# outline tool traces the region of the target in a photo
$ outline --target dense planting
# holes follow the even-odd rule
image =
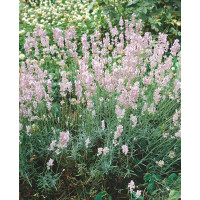
[[[21,38],[19,79],[20,85],[19,107],[20,113],[20,194],[22,199],[119,199],[178,199],[180,195],[180,152],[181,124],[180,119],[181,109],[180,90],[181,86],[180,79],[180,49],[179,40],[175,40],[172,45],[168,42],[166,34],[159,33],[155,41],[150,32],[142,33],[142,21],[136,19],[136,15],[132,13],[130,22],[121,17],[117,25],[108,21],[109,31],[104,34],[97,28],[90,32],[86,31],[81,36],[79,30],[75,26],[61,27],[49,25],[44,26],[40,24]]]

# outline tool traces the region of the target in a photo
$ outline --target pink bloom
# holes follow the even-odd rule
[[[87,138],[85,142],[86,148],[88,148],[88,145],[91,143],[89,138]]]
[[[147,109],[147,103],[145,102],[143,107],[142,110],[142,115],[144,115],[144,113]]]
[[[127,154],[129,150],[128,151],[128,146],[126,145],[122,145],[122,151],[126,156]]]
[[[173,122],[176,127],[178,124],[179,114],[180,116],[181,110],[177,111],[177,109],[173,117]]]
[[[31,131],[31,126],[26,126],[26,131],[27,135],[31,136],[30,135],[32,134],[29,134],[30,129]]]
[[[176,134],[175,132],[175,137],[181,137],[181,130],[179,130]]]
[[[47,163],[47,168],[49,171],[51,165],[52,167],[53,165],[54,160],[50,158],[50,159]]]
[[[68,80],[66,77],[66,73],[67,72],[63,71],[61,73],[62,78],[62,82],[60,84],[60,92],[62,96],[66,96],[66,91],[69,90],[67,91],[72,92],[72,83],[69,81]]]
[[[49,95],[51,92],[52,94],[52,86],[51,79],[50,79],[48,80],[47,81],[47,85]]]
[[[163,136],[165,138],[170,134],[168,133],[164,133]]]
[[[154,98],[155,104],[158,104],[161,98],[161,95],[159,93],[161,92],[162,88],[157,88],[154,93]]]
[[[113,37],[118,34],[118,31],[116,25],[115,27],[111,29],[111,33],[112,37]]]
[[[137,117],[132,115],[131,113],[130,118],[130,119],[133,123],[132,127],[134,128],[136,126],[137,122]]]
[[[123,18],[121,16],[120,18],[119,24],[122,28],[123,24]]]
[[[59,149],[58,149],[54,152],[58,155],[60,154],[60,153]]]
[[[65,103],[64,100],[61,100],[60,103],[62,105]]]
[[[32,116],[29,121],[39,120],[38,119],[40,118],[37,116]]]
[[[179,42],[179,41],[177,38],[174,42],[172,47],[171,48],[171,53],[173,56],[177,56],[176,55],[180,47]]]
[[[121,125],[120,124],[117,128],[117,130],[114,135],[115,140],[116,139],[121,136],[121,134],[123,131],[123,126]]]
[[[105,155],[109,152],[109,148],[107,147],[106,146],[103,150],[104,155]]]
[[[102,130],[105,130],[105,122],[106,121],[102,120]]]
[[[143,84],[146,85],[150,85],[151,83],[151,79],[149,77],[145,76],[143,79]]]
[[[133,192],[135,188],[135,185],[132,179],[128,185],[129,189],[130,189],[130,193],[134,193]]]
[[[120,144],[115,140],[113,140],[113,142],[114,146],[116,146]]]
[[[103,150],[103,148],[98,148],[98,151],[97,156],[101,155]]]
[[[138,199],[141,195],[141,190],[137,190],[136,195],[136,196]]]
[[[121,109],[117,104],[115,108],[115,112],[117,115],[117,119],[122,119],[124,117],[125,113],[125,109]]]
[[[90,100],[88,100],[87,105],[90,110],[94,105],[92,101]]]
[[[99,101],[102,102],[104,100],[102,96],[100,99],[99,97]]]
[[[19,125],[19,131],[22,131],[20,130],[24,127],[23,126],[20,122]]]
[[[51,108],[51,103],[49,102],[47,102],[47,108],[50,112]]]
[[[37,102],[35,100],[33,103],[33,106],[36,110],[37,106]]]
[[[148,109],[149,113],[154,113],[156,111],[156,107],[155,109],[153,102]]]
[[[61,148],[66,147],[69,140],[69,131],[65,132],[60,132],[59,145]]]
[[[49,151],[50,149],[50,151],[54,150],[54,148],[56,144],[56,140],[53,140],[50,145]]]
[[[142,20],[140,19],[136,24],[136,32],[139,33],[141,31],[142,27]]]

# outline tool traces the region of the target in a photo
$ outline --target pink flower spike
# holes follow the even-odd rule
[[[136,195],[136,196],[138,199],[141,195],[141,190],[137,190]]]
[[[122,145],[122,151],[126,156],[127,154],[129,150],[128,151],[128,146],[126,145]]]
[[[175,132],[175,137],[181,137],[181,130],[179,130],[176,134]]]
[[[128,185],[129,189],[130,189],[130,193],[133,193],[135,188],[135,184],[133,180],[132,179]]]
[[[117,127],[117,131],[115,131],[114,138],[115,139],[116,139],[121,136],[121,134],[123,131],[123,127],[124,126],[120,125]]]
[[[98,151],[97,156],[101,155],[103,150],[103,148],[98,148]]]
[[[50,158],[50,159],[47,163],[47,168],[49,171],[51,165],[52,167],[53,165],[54,160]]]
[[[59,145],[61,148],[66,147],[69,140],[69,131],[65,132],[60,132]]]
[[[106,121],[102,120],[102,130],[105,130],[105,122]]]
[[[50,145],[49,151],[50,149],[50,151],[54,150],[54,148],[56,144],[56,140],[53,140]]]
[[[107,147],[106,146],[103,150],[103,154],[105,155],[109,152],[109,148]]]
[[[26,131],[27,135],[31,136],[31,134],[29,134],[30,130],[31,130],[31,126],[26,126]]]
[[[88,148],[88,145],[91,143],[89,138],[87,138],[85,142],[86,148]]]

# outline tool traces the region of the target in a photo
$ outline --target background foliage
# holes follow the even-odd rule
[[[121,16],[125,19],[130,19],[132,13],[136,13],[137,19],[142,19],[144,28],[144,32],[150,32],[154,35],[158,35],[159,32],[166,33],[168,34],[168,38],[171,43],[176,39],[180,40],[181,32],[181,0],[135,0],[131,1],[125,0],[94,0],[90,5],[89,9],[91,10],[99,5],[99,8],[103,10],[103,14],[109,16],[110,20],[118,26],[118,22]],[[101,28],[105,28],[104,24]]]

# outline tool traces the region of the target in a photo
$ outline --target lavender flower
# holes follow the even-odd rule
[[[60,132],[59,145],[59,147],[63,148],[66,147],[69,140],[69,131],[65,132]]]
[[[49,171],[51,165],[52,167],[53,165],[54,160],[50,158],[50,159],[47,163],[47,168]]]
[[[126,145],[122,145],[122,151],[126,156],[128,152],[128,146]]]

